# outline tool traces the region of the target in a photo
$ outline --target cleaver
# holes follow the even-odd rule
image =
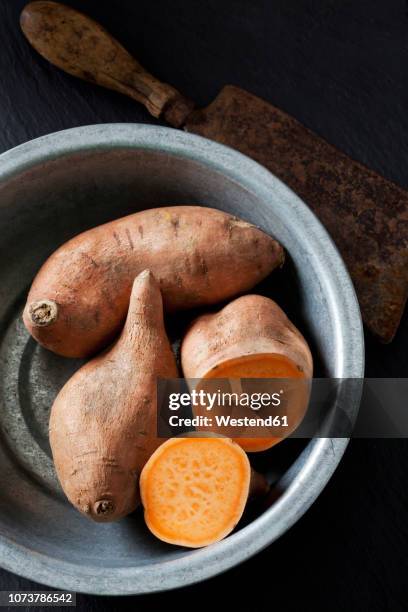
[[[390,343],[398,327],[408,295],[408,192],[345,155],[281,110],[242,89],[228,85],[224,87],[214,101],[205,109],[195,109],[195,104],[170,85],[162,83],[151,75],[99,24],[76,10],[59,3],[40,0],[27,5],[21,13],[21,28],[32,46],[48,61],[72,75],[122,93],[143,104],[152,116],[164,120],[174,127],[198,134],[234,148],[258,161],[284,182],[304,200],[325,226],[336,244],[352,277],[366,327],[381,341]]]

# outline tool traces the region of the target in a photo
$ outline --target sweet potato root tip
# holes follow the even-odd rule
[[[144,507],[146,524],[152,533],[165,542],[192,548],[199,548],[221,540],[233,530],[242,516],[249,494],[251,475],[251,468],[245,452],[229,438],[195,438],[169,439],[156,450],[143,469],[140,480],[142,503]]]
[[[57,320],[58,316],[58,307],[55,301],[45,299],[33,302],[29,304],[27,309],[29,317],[31,324],[35,327],[47,327],[53,324]]]
[[[249,496],[250,499],[261,498],[266,496],[270,490],[270,486],[267,480],[263,475],[253,469],[251,473]]]
[[[135,280],[138,284],[142,283],[142,281],[143,281],[149,277],[154,278],[152,272],[148,269],[142,270]]]
[[[94,504],[93,509],[95,515],[101,518],[107,517],[111,515],[115,512],[115,507],[114,503],[110,500],[99,500]]]

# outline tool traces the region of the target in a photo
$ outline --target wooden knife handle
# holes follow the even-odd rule
[[[181,127],[195,105],[170,85],[162,83],[150,74],[100,25],[85,15],[65,5],[56,2],[39,0],[26,5],[21,14],[20,22],[23,33],[34,48],[46,59],[69,74],[127,95],[136,101],[141,102],[154,117],[162,117],[174,127]]]

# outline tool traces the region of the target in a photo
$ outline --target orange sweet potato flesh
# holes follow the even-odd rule
[[[227,536],[235,527],[243,514],[251,489],[251,468],[245,452],[230,439],[219,437],[171,438],[160,446],[145,465],[140,478],[140,489],[146,524],[152,533],[161,540],[173,544],[193,548],[203,547],[218,541]]]
[[[134,510],[138,502],[138,479],[143,466],[162,440],[157,439],[157,399],[156,378],[177,378],[177,370],[174,357],[166,335],[163,320],[162,300],[158,284],[150,272],[145,270],[134,281],[127,320],[121,335],[115,345],[107,351],[90,361],[75,373],[58,395],[52,408],[50,423],[50,441],[56,469],[61,485],[71,503],[82,513],[96,521],[110,521],[119,519]]]
[[[181,350],[181,359],[184,376],[189,379],[198,379],[195,388],[208,388],[208,381],[212,379],[228,379],[233,383],[243,378],[252,379],[311,379],[313,375],[313,363],[310,350],[303,336],[289,320],[280,307],[271,299],[257,295],[246,295],[231,302],[217,313],[203,315],[194,321],[183,340]],[[309,384],[300,384],[291,398],[290,411],[290,425],[287,430],[279,429],[279,436],[270,437],[236,438],[236,442],[249,453],[266,450],[294,431],[302,419],[307,409],[310,390]],[[220,406],[217,410],[221,415],[224,409]],[[229,435],[233,436],[232,427]],[[195,411],[201,414],[200,408]]]
[[[217,303],[249,290],[285,261],[283,249],[275,240],[251,224],[218,210],[195,206],[175,206],[147,210],[116,220],[83,233],[63,245],[46,261],[34,280],[29,293],[23,317],[27,329],[38,342],[53,352],[69,357],[85,357],[93,354],[110,343],[119,332],[126,316],[133,279],[145,268],[150,269],[159,282],[166,310],[171,311]]]

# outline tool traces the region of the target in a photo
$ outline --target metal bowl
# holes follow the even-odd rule
[[[111,124],[78,128],[39,138],[1,155],[0,169],[0,479],[0,565],[13,572],[54,587],[98,594],[137,594],[175,588],[208,578],[246,559],[279,537],[308,509],[332,475],[347,445],[347,439],[288,440],[255,460],[274,484],[269,507],[258,508],[227,539],[206,548],[194,551],[170,546],[153,539],[144,525],[141,511],[115,524],[93,524],[72,508],[66,501],[57,482],[50,456],[47,432],[49,410],[56,393],[80,363],[55,356],[37,346],[22,327],[20,315],[28,287],[42,262],[57,246],[84,229],[143,208],[162,205],[195,203],[219,208],[249,220],[281,240],[291,257],[283,272],[274,274],[258,289],[280,301],[311,343],[320,376],[359,378],[363,375],[363,338],[360,314],[353,287],[339,254],[321,224],[295,194],[262,167],[237,152],[199,137],[166,128],[123,124]],[[185,318],[168,321],[174,340],[182,333]],[[357,393],[348,398],[351,416],[357,414],[359,398]]]

